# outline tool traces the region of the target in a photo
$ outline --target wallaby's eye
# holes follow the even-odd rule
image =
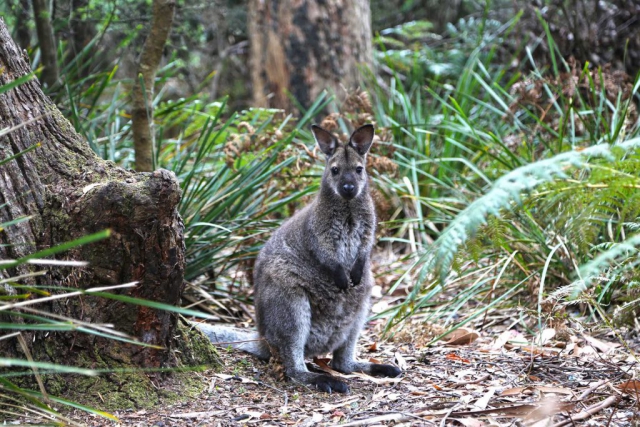
[[[339,171],[338,167],[335,166],[331,168],[331,171],[333,175],[337,175],[339,172]]]
[[[356,173],[361,174],[363,170],[363,167],[362,166],[358,166],[356,169]]]

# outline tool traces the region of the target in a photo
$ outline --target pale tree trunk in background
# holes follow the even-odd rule
[[[290,110],[292,106],[287,95],[288,91],[305,109],[309,106],[325,88],[339,96],[344,96],[344,89],[350,90],[356,88],[361,82],[360,66],[372,66],[372,54],[371,14],[368,0],[329,0],[322,2],[306,0],[249,0],[249,31],[253,101],[256,106],[279,108]]]
[[[135,167],[138,172],[153,171],[152,155],[153,147],[152,125],[153,121],[153,110],[152,106],[155,76],[162,57],[163,50],[170,31],[173,19],[175,6],[175,0],[153,0],[153,16],[150,30],[143,47],[134,83],[133,96],[132,126],[135,152]],[[140,83],[140,75],[143,81],[144,91]]]
[[[33,9],[43,68],[42,75],[42,80],[48,87],[52,87],[58,80],[59,74],[57,59],[57,48],[52,25],[50,12],[47,0],[32,0]]]
[[[0,166],[0,224],[30,215],[29,221],[4,229],[0,234],[0,259],[16,259],[43,249],[106,229],[112,229],[112,236],[108,239],[61,254],[62,258],[89,261],[89,267],[73,269],[52,268],[45,277],[21,279],[21,283],[73,287],[81,289],[138,281],[139,286],[119,291],[123,294],[177,305],[183,287],[184,253],[183,225],[176,208],[180,198],[180,189],[174,174],[163,170],[142,174],[129,172],[97,157],[41,89],[38,81],[34,79],[0,95],[0,130],[23,125],[0,138],[0,159],[5,159],[39,143],[40,147]],[[118,329],[162,348],[145,348],[77,332],[27,333],[34,360],[83,366],[136,366],[159,367],[171,359],[170,349],[176,318],[169,313],[144,307],[86,295],[38,306],[44,310],[83,321],[114,325]],[[30,67],[13,41],[4,21],[0,20],[0,87],[30,73]],[[22,352],[14,339],[0,340],[0,356],[23,357]],[[28,264],[9,270],[0,271],[0,277],[5,278],[28,273],[34,269]]]

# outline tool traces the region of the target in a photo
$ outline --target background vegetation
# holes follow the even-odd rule
[[[457,0],[445,11],[436,1],[372,1],[375,66],[365,71],[367,84],[339,98],[326,94],[297,116],[275,110],[251,108],[248,87],[246,9],[244,2],[178,2],[174,27],[156,83],[154,164],[175,172],[184,191],[180,209],[186,228],[188,260],[184,301],[230,321],[249,318],[251,299],[251,267],[258,250],[273,229],[305,202],[317,188],[322,160],[314,150],[308,126],[314,120],[341,134],[364,122],[375,122],[380,138],[369,161],[380,223],[376,271],[383,292],[396,297],[391,305],[375,314],[385,319],[390,333],[412,318],[453,329],[499,307],[522,305],[521,326],[534,330],[550,322],[566,324],[568,315],[586,324],[615,325],[624,333],[638,313],[640,218],[640,132],[638,121],[640,34],[627,24],[639,7],[637,2],[616,0],[597,2],[579,0],[570,9],[565,1],[514,2],[508,1],[480,2]],[[133,163],[130,111],[131,78],[150,14],[150,2],[57,1],[53,19],[62,83],[48,88],[49,94],[98,155],[128,169]],[[21,0],[0,5],[0,13],[26,45],[34,70],[40,70],[40,55],[31,20],[24,18]]]

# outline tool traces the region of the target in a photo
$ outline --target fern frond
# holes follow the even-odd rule
[[[640,222],[627,222],[623,224],[628,230],[633,232],[638,231],[640,231]]]
[[[575,282],[574,285],[573,295],[574,297],[588,287],[592,282],[601,272],[610,267],[615,261],[619,264],[623,262],[639,251],[640,239],[640,233],[632,236],[623,242],[614,244],[607,250],[602,252],[589,262],[579,268],[581,280]]]
[[[627,152],[640,146],[640,138],[635,138],[615,145],[599,144],[584,149],[565,152],[548,159],[529,164],[513,170],[497,180],[489,192],[472,203],[460,213],[421,258],[422,268],[421,277],[425,276],[427,270],[436,269],[443,284],[458,250],[480,227],[485,224],[489,215],[500,216],[500,210],[512,207],[514,203],[521,203],[521,194],[531,191],[538,185],[567,177],[565,170],[570,167],[588,169],[590,159],[599,158],[610,160],[614,159],[613,151],[617,148]]]

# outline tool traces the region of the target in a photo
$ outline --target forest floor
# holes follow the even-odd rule
[[[403,375],[396,379],[372,378],[362,374],[346,375],[330,372],[347,380],[351,388],[350,394],[326,394],[276,378],[273,367],[242,353],[225,349],[220,351],[224,364],[222,370],[199,373],[207,391],[191,401],[150,410],[114,412],[121,422],[114,424],[96,416],[83,415],[78,421],[91,426],[111,425],[132,426],[238,426],[242,425],[277,426],[469,426],[640,426],[640,381],[636,381],[639,366],[633,347],[640,348],[629,331],[625,340],[606,332],[545,329],[537,338],[517,332],[514,324],[519,315],[516,309],[495,312],[489,317],[477,321],[486,325],[482,331],[464,328],[449,338],[428,347],[423,323],[416,319],[392,341],[378,342],[374,339],[383,323],[370,323],[360,340],[359,359],[394,363],[403,369]],[[325,359],[308,362],[315,370],[329,370]]]

